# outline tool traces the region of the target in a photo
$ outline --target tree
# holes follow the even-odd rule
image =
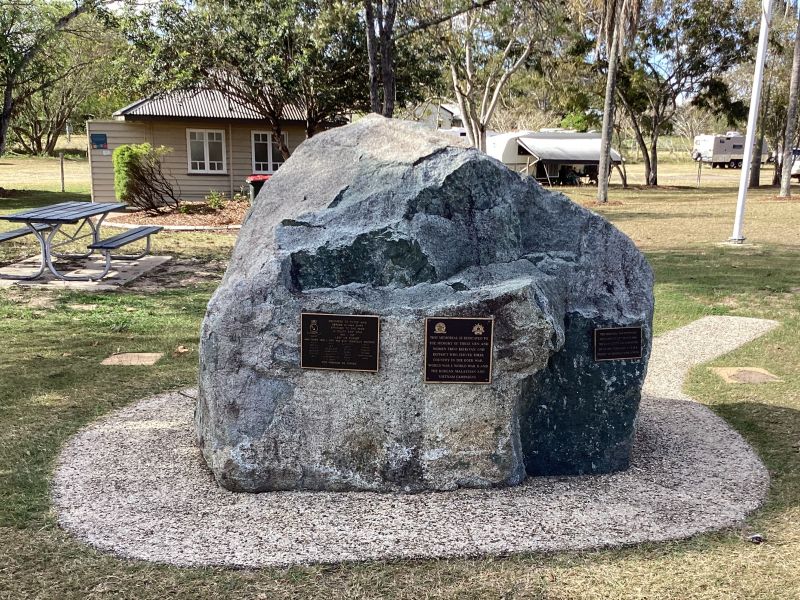
[[[492,116],[491,127],[501,131],[518,130],[522,129],[535,130],[545,127],[595,128],[599,126],[599,97],[597,87],[597,72],[587,63],[586,58],[593,44],[575,24],[568,9],[559,3],[551,3],[546,14],[549,22],[547,38],[533,49],[524,64],[508,81],[500,92],[498,103]]]
[[[783,139],[783,149],[781,165],[780,197],[789,197],[791,193],[791,172],[793,164],[793,152],[797,119],[797,108],[800,92],[800,13],[794,15],[796,25],[792,67],[785,128]]]
[[[398,54],[397,40],[411,37],[415,34],[449,21],[459,16],[476,9],[490,6],[496,0],[448,0],[432,5],[412,0],[363,0],[369,80],[370,103],[371,111],[392,118],[398,99],[398,85],[396,69]],[[427,49],[423,46],[417,57],[423,57]]]
[[[672,120],[673,132],[685,140],[686,144],[691,148],[694,142],[695,137],[704,133],[713,128],[713,117],[708,112],[688,103],[679,106],[675,112]]]
[[[47,74],[47,66],[37,60],[48,43],[63,32],[73,20],[82,14],[95,10],[104,3],[99,0],[82,0],[48,2],[44,0],[33,0],[25,2],[14,0],[0,0],[0,91],[2,95],[2,106],[0,110],[0,154],[5,153],[9,129],[14,111],[20,101],[41,89],[45,89],[63,77],[64,73]]]
[[[397,15],[398,0],[364,0],[364,6],[366,41],[368,60],[370,103],[371,111],[389,117],[393,116],[396,92],[396,80],[394,68],[395,41],[394,36],[394,28]],[[383,91],[382,100],[379,91],[381,86]]]
[[[658,141],[661,134],[668,131],[678,106],[679,99],[689,97],[693,105],[726,115],[730,120],[741,119],[745,112],[745,103],[733,99],[723,76],[736,64],[746,59],[750,48],[747,23],[734,0],[647,0],[644,5],[637,38],[620,69],[617,96],[630,121],[644,162],[647,186],[658,185]]]
[[[363,35],[357,12],[353,6],[341,1],[325,2],[314,0],[267,0],[257,3],[246,0],[209,0],[190,6],[174,0],[154,5],[149,11],[128,10],[124,27],[133,42],[149,56],[149,67],[143,75],[143,84],[158,91],[203,88],[217,90],[227,97],[255,108],[270,126],[274,140],[286,159],[290,153],[282,134],[286,110],[293,106],[304,112],[307,137],[311,137],[327,123],[338,122],[349,112],[367,108]]]
[[[535,45],[545,43],[548,24],[552,23],[547,14],[548,3],[538,0],[500,0],[489,6],[472,10],[439,26],[434,39],[446,56],[455,95],[466,130],[467,138],[470,144],[485,151],[487,130],[500,100],[502,92],[514,73],[525,65]]]
[[[93,16],[84,15],[73,21],[66,35],[57,36],[46,45],[35,61],[42,61],[41,68],[33,69],[28,81],[17,89],[20,98],[14,110],[11,128],[18,143],[28,152],[35,154],[52,154],[59,138],[69,121],[79,114],[79,108],[103,92],[112,91],[125,85],[125,80],[118,63],[118,57],[126,53],[120,37]],[[57,73],[60,77],[53,80]]]
[[[605,88],[600,152],[597,201],[601,203],[608,203],[608,183],[611,165],[611,147],[614,128],[615,99],[619,63],[625,44],[631,40],[636,32],[641,5],[640,0],[605,0],[601,3],[603,8],[598,41],[604,41],[608,63]]]

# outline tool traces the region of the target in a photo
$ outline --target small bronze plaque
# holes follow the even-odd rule
[[[425,323],[425,383],[456,383],[491,384],[492,374],[493,318],[451,317],[427,317]]]
[[[379,367],[380,329],[379,317],[371,315],[348,315],[317,313],[301,313],[301,368],[364,371],[377,372]]]
[[[642,359],[642,327],[618,327],[616,328],[602,328],[594,330],[594,357],[595,361]]]

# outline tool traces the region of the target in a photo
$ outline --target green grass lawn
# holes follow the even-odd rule
[[[710,313],[779,319],[782,327],[711,364],[764,367],[784,380],[770,385],[728,385],[703,366],[692,371],[686,390],[723,416],[754,445],[772,473],[769,501],[742,528],[675,542],[604,551],[464,560],[410,561],[258,570],[183,569],[119,559],[92,550],[58,529],[49,500],[50,479],[59,448],[78,428],[113,409],[156,392],[195,384],[198,328],[208,299],[222,272],[234,240],[232,235],[161,233],[156,239],[156,250],[176,256],[169,273],[143,279],[130,289],[111,293],[0,291],[0,599],[11,598],[535,598],[800,598],[800,256],[800,202],[774,202],[771,188],[753,192],[748,208],[746,233],[751,244],[740,249],[717,244],[730,235],[738,171],[714,171],[700,191],[693,187],[694,165],[662,165],[663,189],[612,189],[613,205],[599,209],[643,247],[656,273],[656,331],[663,332]],[[68,194],[59,194],[47,159],[15,159],[12,170],[0,158],[0,188],[23,190],[0,196],[0,211],[7,212],[67,199],[88,199],[86,182],[77,177]],[[115,351],[157,351],[166,355],[155,367],[101,367],[98,361]],[[27,245],[6,249],[0,246],[0,265],[31,250]],[[592,199],[592,189],[566,189],[574,199],[586,203]],[[768,541],[760,546],[747,542],[747,534],[762,532]],[[190,353],[174,353],[179,344],[190,348]]]

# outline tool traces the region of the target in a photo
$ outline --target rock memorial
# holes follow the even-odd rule
[[[626,468],[650,349],[653,302],[651,269],[632,241],[602,218],[461,142],[410,123],[371,116],[345,127],[330,130],[304,142],[263,188],[243,226],[224,279],[209,304],[201,334],[199,395],[195,415],[197,439],[207,463],[220,485],[236,491],[300,490],[359,490],[408,492],[514,485],[528,476],[602,473]]]

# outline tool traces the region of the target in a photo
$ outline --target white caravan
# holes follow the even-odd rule
[[[692,153],[693,160],[712,164],[712,168],[741,168],[743,160],[745,137],[737,132],[727,132],[726,134],[710,135],[699,135],[695,137]],[[764,152],[762,147],[761,163],[765,162],[769,154]]]

